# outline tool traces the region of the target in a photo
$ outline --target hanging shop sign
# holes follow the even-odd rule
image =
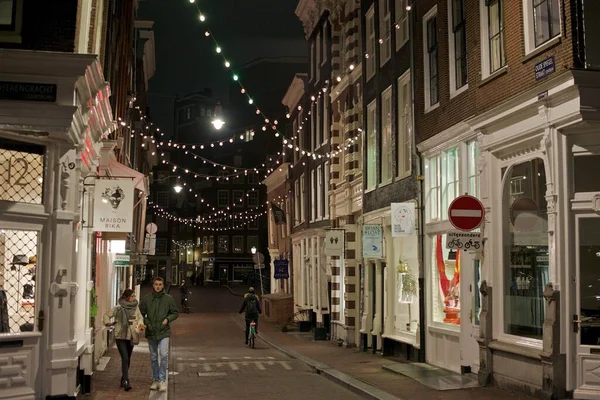
[[[363,226],[363,258],[383,258],[383,229],[381,224],[368,224]]]
[[[334,229],[330,230],[326,230],[325,243],[325,256],[334,256],[343,257],[345,248],[345,230],[339,229]]]
[[[134,196],[134,184],[132,180],[128,179],[105,179],[96,181],[94,200],[94,218],[93,227],[95,231],[110,232],[132,232],[133,222]]]
[[[410,236],[414,233],[415,225],[415,204],[410,202],[406,203],[391,203],[391,225],[392,237]]]
[[[288,279],[289,277],[289,261],[287,260],[275,260],[274,263],[274,279]]]
[[[115,254],[115,258],[113,262],[114,267],[127,267],[129,266],[131,262],[131,258],[129,254]]]

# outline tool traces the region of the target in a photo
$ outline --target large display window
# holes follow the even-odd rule
[[[391,300],[394,332],[398,332],[416,334],[418,326],[419,316],[419,286],[418,282],[419,272],[417,236],[411,236],[393,238],[393,256],[397,263],[388,265],[396,268],[389,268],[388,279],[393,276],[395,284]]]
[[[502,170],[504,185],[503,210],[504,263],[504,333],[541,340],[545,313],[543,291],[549,280],[548,269],[548,232],[546,192],[546,180],[543,159],[536,158]]]
[[[432,283],[431,287],[432,295],[431,315],[433,322],[452,325],[460,325],[460,311],[461,307],[460,298],[461,253],[462,250],[446,249],[447,234],[433,236],[431,245],[432,253],[431,257],[432,263]]]

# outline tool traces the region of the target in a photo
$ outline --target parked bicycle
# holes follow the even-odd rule
[[[186,292],[182,300],[182,311],[188,314],[191,312],[189,305],[188,298],[188,294],[191,294],[191,292]]]

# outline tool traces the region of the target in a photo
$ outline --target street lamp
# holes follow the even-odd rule
[[[180,193],[182,191],[183,187],[179,184],[177,183],[174,187],[174,189],[176,193]]]
[[[220,117],[222,113],[222,106],[219,100],[215,107],[214,115],[214,119],[211,122],[215,129],[220,130],[223,126],[225,123]]]
[[[257,267],[259,271],[259,275],[261,288],[261,296],[265,295],[264,294],[264,290],[262,277],[262,273],[261,262],[264,260],[261,260],[261,255],[259,252],[257,255],[257,250],[256,246],[252,246],[251,251],[254,257],[255,267],[256,268]]]
[[[256,254],[257,250],[255,246],[253,246],[252,245],[251,252],[253,255]]]

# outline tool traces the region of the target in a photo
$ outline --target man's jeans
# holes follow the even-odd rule
[[[166,375],[168,364],[169,341],[169,337],[158,340],[148,340],[150,352],[152,367],[153,381],[166,382]]]

